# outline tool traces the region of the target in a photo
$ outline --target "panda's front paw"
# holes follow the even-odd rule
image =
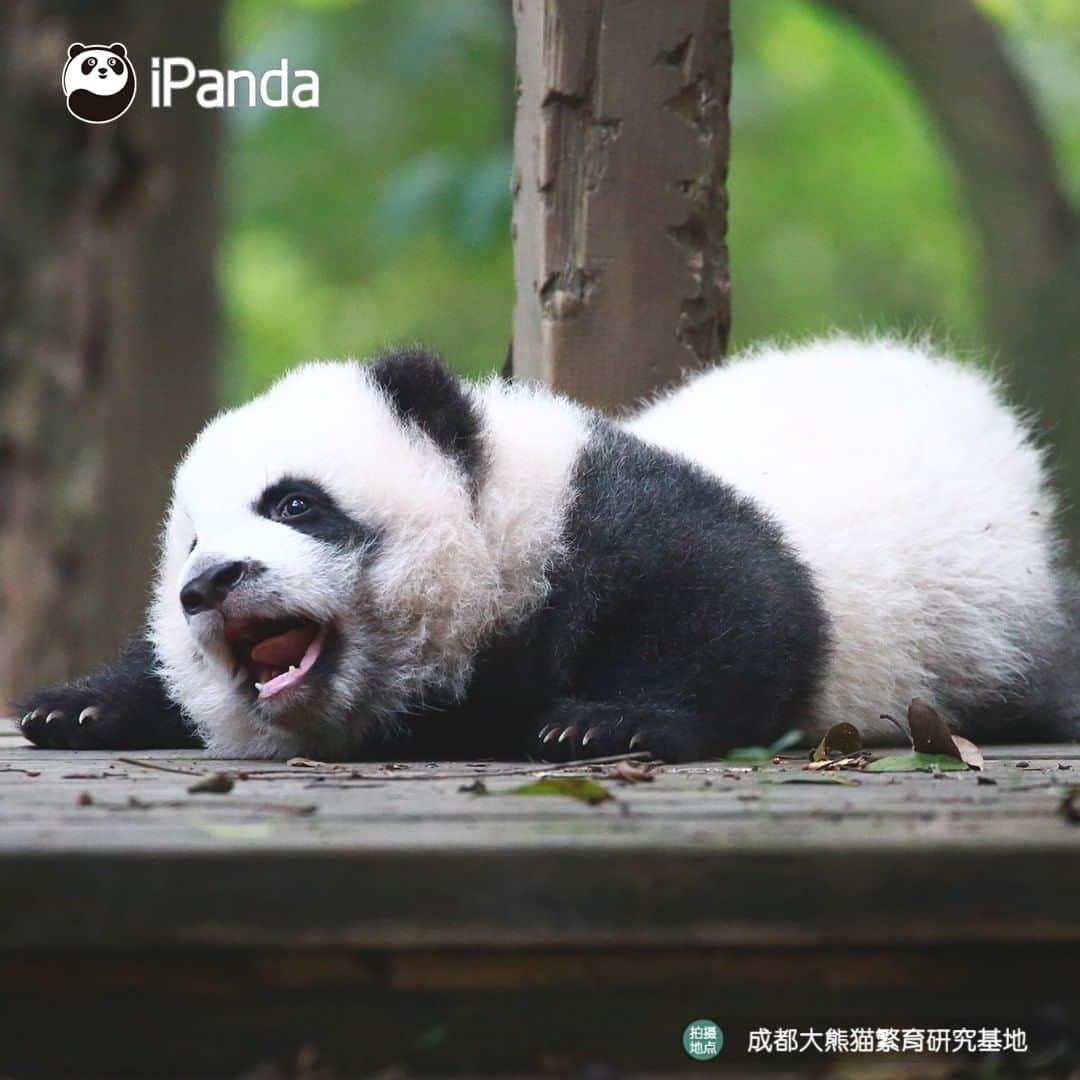
[[[33,696],[25,705],[26,712],[16,724],[25,737],[38,746],[56,749],[92,749],[107,745],[108,740],[103,738],[108,722],[90,689],[76,686],[65,686],[47,690]]]
[[[530,748],[532,755],[541,761],[562,762],[635,753],[646,753],[660,760],[671,763],[704,759],[715,750],[715,738],[706,724],[691,710],[661,702],[609,703],[591,703],[569,700],[560,703],[546,714]]]

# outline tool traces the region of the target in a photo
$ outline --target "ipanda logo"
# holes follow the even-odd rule
[[[205,109],[232,108],[241,103],[250,106],[316,108],[319,104],[319,77],[315,71],[304,69],[290,70],[287,58],[258,75],[249,70],[200,69],[187,57],[151,57],[151,108],[171,108],[175,93],[195,87],[195,102]],[[85,122],[98,124],[113,121],[126,113],[134,100],[137,82],[135,70],[122,43],[88,46],[78,42],[71,44],[61,79],[69,113]]]
[[[69,113],[86,123],[100,124],[115,120],[129,109],[136,92],[136,74],[123,44],[118,42],[107,45],[87,45],[78,42],[70,44],[62,77],[62,85]]]

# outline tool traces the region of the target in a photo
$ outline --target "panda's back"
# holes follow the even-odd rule
[[[697,377],[628,420],[626,426],[640,437],[690,459],[757,501],[778,520],[790,542],[811,567],[834,625],[834,653],[819,710],[821,724],[853,718],[869,733],[891,734],[878,714],[902,711],[912,696],[925,696],[954,711],[964,711],[1016,684],[1027,673],[1040,641],[1056,627],[1054,503],[1046,483],[1044,462],[1023,421],[1005,405],[993,381],[980,372],[908,343],[833,338],[790,349],[765,348]]]

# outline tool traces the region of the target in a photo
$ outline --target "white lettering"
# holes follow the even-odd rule
[[[289,102],[287,90],[289,82],[288,64],[286,59],[281,60],[279,67],[266,71],[262,76],[260,82],[260,93],[263,103],[272,108],[281,108],[287,106]],[[276,96],[271,95],[271,80],[277,80],[279,88]]]
[[[201,107],[209,109],[216,108],[222,108],[226,105],[224,79],[222,73],[213,69],[203,69],[199,70],[200,84],[196,92],[196,101]]]
[[[295,74],[297,80],[304,79],[303,83],[298,83],[293,90],[292,99],[294,105],[300,108],[317,108],[319,104],[319,77],[315,71],[307,69],[298,69]],[[302,100],[301,93],[307,92],[307,97]]]
[[[196,73],[199,81],[195,94],[197,104],[204,109],[233,108],[239,103],[252,107],[261,104],[270,108],[283,108],[291,104],[299,108],[317,108],[320,103],[319,75],[311,69],[300,69],[291,73],[287,57],[258,76],[252,71],[243,69],[221,71],[217,69],[197,69],[194,63],[186,57],[155,57],[151,57],[151,107],[156,108],[171,108],[173,103],[173,91],[188,89],[196,83]]]
[[[189,59],[182,57],[167,57],[163,59],[161,107],[172,107],[172,90],[186,89],[194,83],[196,70],[195,66]],[[173,71],[181,71],[184,75],[174,76]]]

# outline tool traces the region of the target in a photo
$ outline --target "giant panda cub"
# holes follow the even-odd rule
[[[177,469],[146,633],[115,666],[30,698],[20,729],[40,746],[79,748],[204,747],[217,756],[340,758],[532,757],[551,761],[647,750],[670,762],[709,757],[741,744],[761,744],[794,727],[813,734],[840,720],[856,723],[870,741],[896,737],[883,713],[901,717],[912,698],[923,697],[975,737],[1071,734],[1077,715],[1075,595],[1061,565],[1046,467],[1028,429],[989,377],[913,344],[835,338],[787,350],[764,348],[696,377],[619,423],[542,389],[499,381],[465,384],[425,351],[398,350],[369,363],[316,363],[295,370],[251,403],[218,416],[199,436]]]

